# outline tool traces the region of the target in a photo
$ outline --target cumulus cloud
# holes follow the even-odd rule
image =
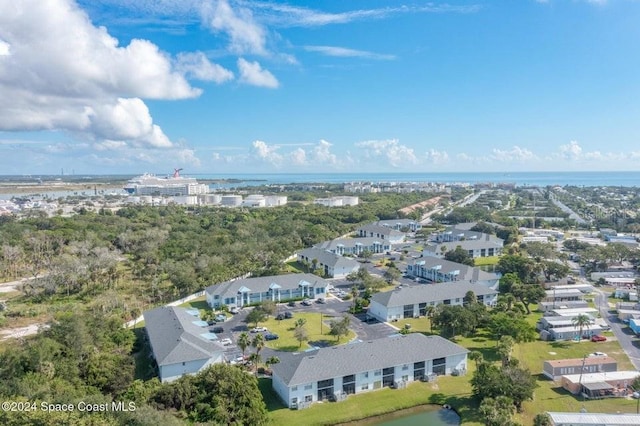
[[[279,166],[282,162],[282,156],[277,151],[279,147],[276,145],[269,145],[263,141],[257,140],[252,143],[252,157],[257,159],[261,161],[269,163],[275,166]]]
[[[338,159],[336,155],[331,152],[331,148],[332,144],[325,140],[320,140],[318,144],[313,148],[311,156],[314,163],[318,163],[324,165],[338,165]]]
[[[354,57],[379,60],[391,60],[395,59],[395,55],[382,54],[366,51],[352,49],[334,46],[314,46],[310,45],[303,48],[308,51],[320,53],[327,56],[338,57]]]
[[[10,45],[6,42],[0,39],[0,56],[8,56],[10,53]]]
[[[240,76],[239,79],[243,83],[256,86],[270,88],[275,88],[279,87],[279,83],[275,76],[267,70],[262,68],[258,61],[250,62],[240,57],[237,62]]]
[[[203,52],[191,52],[189,53],[181,53],[177,55],[176,66],[176,70],[191,78],[206,81],[212,81],[219,84],[226,82],[234,78],[234,73],[217,64],[211,63]]]
[[[449,154],[445,151],[439,151],[431,149],[425,153],[425,157],[426,161],[431,164],[435,164],[439,165],[444,164],[449,162]]]
[[[537,156],[531,151],[525,148],[522,148],[518,146],[514,146],[509,150],[503,150],[495,148],[492,151],[491,158],[498,161],[503,161],[510,162],[514,161],[521,162],[537,159]]]
[[[580,158],[582,153],[582,148],[577,141],[570,141],[569,144],[562,145],[559,147],[562,158],[569,160],[575,160]]]
[[[307,164],[306,151],[300,147],[289,153],[289,158],[292,164],[296,166],[300,166],[305,165]]]
[[[248,53],[262,55],[267,54],[266,43],[266,30],[254,20],[252,12],[249,8],[239,6],[233,9],[227,0],[215,0],[203,3],[202,10],[202,16],[206,25],[216,33],[225,33],[229,38],[229,48],[234,52],[240,54]]]
[[[414,165],[419,163],[418,159],[413,149],[405,145],[400,144],[397,139],[389,139],[387,140],[372,140],[357,142],[355,146],[364,150],[365,157],[371,159],[385,159],[391,167],[399,167],[405,165]]]
[[[202,91],[191,86],[184,76],[185,71],[196,77],[211,76],[212,71],[218,71],[217,78],[225,79],[225,74],[208,62],[191,63],[191,69],[177,70],[170,56],[149,41],[134,39],[126,46],[120,46],[118,40],[111,36],[104,27],[95,27],[86,15],[73,0],[23,0],[18,3],[0,1],[0,29],[1,51],[6,53],[0,56],[0,130],[65,130],[81,138],[95,141],[106,140],[130,143],[134,146],[165,148],[173,146],[169,139],[153,121],[142,99],[180,99],[197,97]]]

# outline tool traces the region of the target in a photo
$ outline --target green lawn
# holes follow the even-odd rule
[[[271,424],[280,426],[295,425],[328,425],[357,420],[424,404],[448,404],[457,409],[463,420],[463,424],[473,426],[482,424],[477,416],[477,405],[471,396],[471,389],[468,381],[470,375],[463,377],[439,377],[436,383],[413,382],[405,389],[383,389],[350,396],[344,401],[317,403],[306,409],[297,411],[284,407],[271,387],[270,379],[260,379],[259,385],[268,408]]]
[[[391,324],[399,329],[404,328],[405,324],[409,324],[411,332],[421,332],[427,334],[431,334],[431,330],[430,319],[426,317],[422,317],[418,318],[412,318],[402,319],[397,322]]]
[[[636,406],[636,400],[617,399],[588,400],[583,402],[581,398],[563,390],[559,385],[541,376],[543,360],[547,360],[571,358],[581,358],[585,355],[595,351],[599,351],[607,353],[618,361],[618,370],[625,370],[634,369],[627,356],[616,341],[608,342],[592,342],[588,341],[576,342],[552,342],[536,341],[517,345],[514,351],[514,356],[538,378],[538,387],[535,391],[534,400],[523,403],[524,411],[515,419],[525,425],[532,424],[534,415],[541,411],[541,406],[546,411],[559,411],[578,412],[583,406],[590,412],[635,412]]]
[[[488,257],[479,257],[474,259],[474,266],[494,265],[497,264],[500,258],[499,256],[492,256]]]
[[[178,306],[183,307],[189,309],[208,310],[212,310],[211,309],[206,301],[206,296],[202,296],[200,297],[180,305]]]
[[[329,334],[330,328],[329,324],[333,320],[340,320],[342,317],[331,317],[323,314],[321,323],[321,313],[301,313],[295,312],[293,318],[278,321],[271,317],[265,322],[259,324],[266,327],[271,332],[279,335],[279,339],[265,342],[267,346],[273,349],[287,351],[302,351],[308,349],[312,346],[329,346],[346,343],[355,338],[355,334],[352,330],[347,337],[341,337],[339,341]],[[294,336],[294,327],[295,321],[301,318],[306,320],[305,326],[308,332],[309,342],[303,342],[301,346]]]

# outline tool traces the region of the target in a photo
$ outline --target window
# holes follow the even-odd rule
[[[407,382],[409,380],[409,376],[407,375],[403,375],[402,378],[403,381]]]
[[[307,384],[309,385],[305,385],[304,390],[308,390],[312,389],[313,385],[311,384]]]
[[[377,370],[374,372],[374,376],[380,376],[382,374],[381,370]]]
[[[186,362],[182,362],[182,365],[185,366],[186,364]]]
[[[409,366],[405,364],[405,365],[402,366],[402,370],[405,371],[403,370],[408,370]]]
[[[291,399],[291,404],[293,405],[297,404],[298,400],[298,399],[299,398],[295,397]]]
[[[298,390],[298,387],[297,386],[293,386],[291,389],[292,392],[294,392]]]
[[[368,390],[369,388],[369,384],[365,384],[361,386],[361,390]]]
[[[305,402],[312,402],[313,400],[313,396],[311,395],[306,395],[305,398]]]
[[[366,378],[370,377],[369,376],[369,372],[365,372],[364,374],[363,372],[363,377]]]

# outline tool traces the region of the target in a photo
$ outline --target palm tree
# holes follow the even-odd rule
[[[257,334],[254,338],[251,343],[251,346],[255,348],[256,350],[257,359],[256,363],[260,362],[260,352],[264,346],[265,344],[264,338],[262,334]]]
[[[476,370],[478,366],[478,365],[484,362],[484,359],[482,353],[478,351],[471,351],[468,356],[469,359],[475,362],[476,366]]]
[[[574,326],[574,327],[579,329],[579,340],[583,339],[582,338],[582,332],[584,328],[588,329],[591,324],[591,319],[588,315],[584,314],[580,314],[570,320]]]
[[[515,342],[511,336],[505,335],[500,338],[497,344],[497,353],[500,355],[503,367],[506,367],[510,362]]]
[[[279,363],[280,363],[280,359],[276,356],[270,356],[265,362],[267,369],[272,365]]]
[[[247,332],[242,332],[239,336],[237,340],[237,345],[242,351],[243,360],[244,360],[246,348],[251,344],[250,339],[250,338]]]

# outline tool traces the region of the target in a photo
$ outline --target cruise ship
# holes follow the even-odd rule
[[[132,179],[125,185],[123,189],[130,194],[135,195],[175,196],[206,194],[210,191],[208,185],[198,183],[196,179],[187,177],[180,176],[181,169],[175,169],[172,175],[164,177],[159,177],[153,174],[146,173]]]

